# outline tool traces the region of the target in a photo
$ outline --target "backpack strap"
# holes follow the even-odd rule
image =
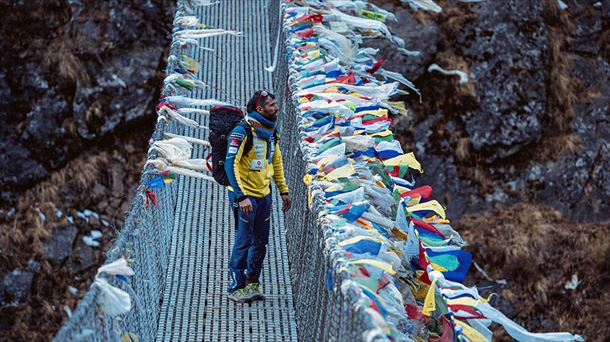
[[[242,126],[246,132],[247,137],[246,142],[246,146],[245,144],[243,152],[244,156],[246,154],[252,149],[253,145],[253,140],[252,127],[244,118],[238,125]]]

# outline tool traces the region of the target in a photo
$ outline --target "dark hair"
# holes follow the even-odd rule
[[[258,105],[263,106],[266,102],[269,97],[273,99],[275,99],[275,95],[274,95],[270,92],[267,90],[257,90],[248,102],[246,107],[247,113],[250,113],[256,111],[257,100],[260,98]],[[264,91],[265,91],[269,94],[267,96],[263,96],[259,95]]]

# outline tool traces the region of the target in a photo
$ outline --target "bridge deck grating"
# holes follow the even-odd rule
[[[227,299],[228,273],[228,261],[235,233],[233,218],[229,206],[225,188],[204,180],[185,177],[177,179],[179,196],[176,206],[169,264],[157,334],[158,341],[296,341],[296,325],[289,274],[283,213],[279,209],[280,199],[277,191],[274,192],[270,241],[262,275],[262,291],[268,298],[264,301],[245,305],[235,304]],[[193,98],[213,98],[223,101],[243,105],[255,90],[272,85],[271,76],[263,68],[271,64],[267,0],[223,0],[220,4],[198,8],[196,13],[201,22],[216,28],[234,29],[245,33],[245,37],[221,36],[202,40],[202,45],[214,49],[214,53],[190,47],[187,54],[201,61],[201,69],[198,75],[210,88],[193,92]],[[174,133],[207,139],[207,130],[197,129],[182,126]],[[196,144],[192,158],[204,158],[204,150]],[[207,126],[207,116],[195,115],[191,117]]]

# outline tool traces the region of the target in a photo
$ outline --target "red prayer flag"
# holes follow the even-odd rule
[[[294,23],[308,21],[313,23],[318,22],[318,23],[323,21],[323,15],[321,14],[307,14],[295,20]]]
[[[370,69],[366,69],[366,73],[367,72],[371,74],[374,74],[381,66],[384,62],[385,60],[382,59],[374,63],[373,65]]]
[[[419,241],[419,255],[418,262],[423,269],[424,271],[419,278],[421,281],[425,283],[430,285],[432,283],[431,282],[428,276],[427,269],[430,264],[427,259],[425,255],[424,249],[422,245],[421,241]]]
[[[310,29],[303,30],[296,33],[296,35],[303,39],[312,37],[315,33],[313,29],[312,28],[308,28]]]
[[[432,232],[440,236],[444,239],[446,239],[446,236],[431,224],[427,223],[427,222],[416,219],[413,217],[409,217],[412,222],[418,227]]]
[[[173,104],[169,102],[160,102],[156,107],[157,110],[161,110],[163,107],[167,107],[173,110],[178,110],[178,108]]]
[[[412,190],[405,193],[405,195],[410,197],[413,198],[419,197],[424,198],[430,198],[432,194],[432,187],[430,186],[423,186]]]
[[[341,83],[350,85],[354,85],[356,82],[354,74],[351,71],[349,74],[338,77],[335,81],[337,83]]]

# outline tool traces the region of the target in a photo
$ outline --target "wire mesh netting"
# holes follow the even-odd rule
[[[332,265],[329,253],[333,250],[331,241],[327,239],[331,229],[317,220],[324,207],[324,198],[315,194],[311,199],[311,211],[308,207],[308,190],[303,180],[306,170],[304,157],[300,148],[302,135],[298,126],[301,119],[294,105],[289,85],[287,56],[285,44],[286,36],[281,20],[281,1],[271,1],[269,13],[270,28],[273,35],[279,35],[279,39],[271,39],[270,44],[280,44],[277,64],[273,80],[278,102],[283,114],[281,147],[284,152],[283,157],[287,181],[291,190],[293,208],[286,213],[287,244],[296,315],[298,323],[299,340],[305,341],[362,340],[364,332],[374,328],[368,316],[357,303],[357,296],[351,291],[342,292],[340,285],[347,275],[337,275],[337,271],[342,265]],[[312,188],[310,193],[320,193]]]
[[[317,216],[323,206],[323,199],[314,195],[312,199],[312,211],[307,206],[308,191],[302,180],[305,163],[300,148],[299,118],[292,102],[288,85],[288,67],[286,62],[284,42],[286,37],[282,29],[280,0],[263,2],[268,16],[267,26],[258,29],[268,29],[269,47],[262,52],[273,52],[279,41],[279,58],[273,77],[273,88],[283,112],[281,141],[286,175],[294,205],[284,219],[286,231],[286,250],[289,256],[290,274],[298,331],[299,340],[361,340],[364,332],[372,328],[369,319],[358,306],[356,296],[339,288],[343,279],[337,276],[336,269],[341,265],[331,265],[328,253],[332,250],[325,239],[328,228],[318,223]],[[158,332],[168,271],[170,266],[173,229],[178,219],[176,209],[180,196],[180,187],[173,184],[156,193],[159,206],[146,208],[144,194],[146,177],[143,177],[124,226],[107,253],[107,260],[112,261],[122,257],[130,261],[136,275],[125,282],[113,281],[113,285],[125,290],[131,297],[133,304],[131,311],[118,319],[105,315],[96,302],[100,289],[94,285],[80,302],[73,314],[64,324],[55,337],[54,341],[119,341],[129,333],[137,336],[139,341],[151,341],[159,338]],[[154,140],[163,139],[164,132],[183,132],[175,121],[159,120],[153,135]],[[190,1],[178,1],[176,16],[195,13]],[[173,71],[178,60],[169,58],[166,71],[169,76]],[[170,55],[179,56],[182,52],[180,45],[173,42]],[[224,84],[214,84],[219,93],[226,92]],[[234,333],[231,338],[240,340],[245,337]],[[156,152],[150,152],[149,159],[156,159]],[[245,102],[245,98],[227,100]],[[180,335],[178,339],[186,339],[185,335]],[[283,267],[282,263],[276,263],[277,267]],[[291,317],[275,317],[284,320]],[[165,302],[166,307],[174,304]],[[260,73],[266,73],[261,67]]]
[[[120,340],[127,332],[132,332],[139,336],[141,341],[151,341],[155,339],[160,308],[160,301],[163,291],[168,262],[172,229],[175,218],[175,207],[178,196],[177,187],[168,187],[163,191],[157,193],[158,207],[146,207],[146,199],[144,195],[146,177],[142,176],[129,213],[123,227],[114,240],[113,245],[106,253],[106,260],[113,261],[122,257],[132,262],[131,266],[137,276],[131,277],[128,282],[116,282],[112,284],[127,291],[132,299],[132,310],[119,320],[111,318],[100,310],[96,301],[101,289],[93,285],[79,303],[70,318],[66,320],[54,338],[54,341],[109,341]],[[151,137],[155,140],[162,139],[164,132],[176,130],[176,123],[159,120]],[[186,4],[180,0],[177,5],[176,13],[185,12]],[[170,60],[166,68],[166,74],[171,73],[177,62]],[[174,44],[169,54],[178,54],[180,47]],[[156,151],[149,152],[148,160],[156,158]]]

